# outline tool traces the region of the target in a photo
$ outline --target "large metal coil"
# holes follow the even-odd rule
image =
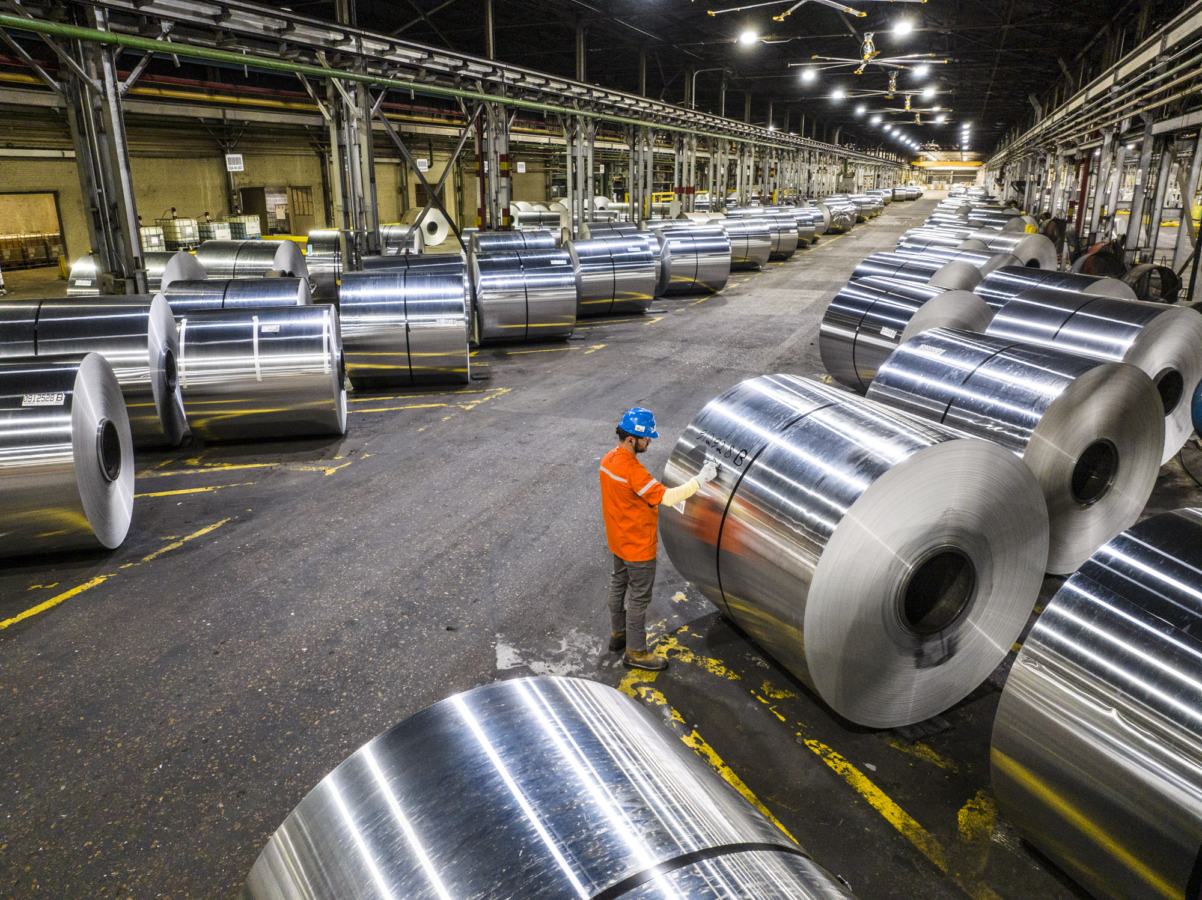
[[[75,298],[35,301],[13,308],[17,315],[0,317],[0,358],[78,356],[92,352],[101,354],[110,366],[124,396],[134,446],[180,445],[188,431],[177,379],[178,333],[171,309],[161,295],[134,295],[97,298]]]
[[[582,239],[591,239],[607,237],[617,234],[625,235],[638,233],[638,225],[628,222],[586,222],[581,225],[579,236]]]
[[[1015,256],[1023,266],[1044,269],[1056,269],[1058,259],[1055,245],[1045,235],[1008,232],[992,232],[981,230],[975,233],[970,240],[978,241],[993,252],[1007,252]],[[969,246],[961,245],[961,249],[983,249],[975,245]]]
[[[726,219],[755,217],[763,219],[769,225],[770,235],[770,258],[782,260],[790,258],[796,251],[799,240],[798,221],[792,212],[779,208],[752,207],[727,210]],[[732,235],[732,247],[735,240]]]
[[[823,213],[826,220],[826,231],[830,233],[844,233],[852,230],[857,218],[857,211],[854,203],[833,198],[827,198],[817,206]]]
[[[892,201],[892,191],[883,189],[868,189],[863,192],[868,196],[881,201],[883,205],[888,206]]]
[[[918,283],[930,283],[936,286],[949,289],[971,291],[981,279],[980,271],[964,261],[947,261],[938,257],[883,252],[870,255],[853,270],[852,280],[858,280],[869,277],[882,277]]]
[[[1132,365],[1090,359],[1048,348],[937,327],[915,337],[881,363],[867,396],[901,410],[1001,444],[1021,457],[1039,480],[1048,510],[1051,539],[1047,572],[1070,574],[1102,544],[1136,521],[1154,488],[1164,442],[1155,389],[1147,376]]]
[[[346,367],[353,385],[363,387],[469,382],[470,378],[468,338],[469,302],[463,275],[432,273],[419,268],[345,273],[341,285],[340,321]]]
[[[272,275],[307,279],[308,273],[304,257],[296,243],[289,240],[280,241],[268,240],[211,240],[201,244],[195,257],[211,279],[260,278]]]
[[[902,235],[897,244],[895,252],[900,253],[922,253],[929,249],[944,249],[955,250],[965,239],[955,234],[937,230],[925,229],[911,229]]]
[[[67,297],[88,296],[98,296],[100,292],[100,277],[99,268],[93,254],[88,253],[76,260],[69,270],[67,292]]]
[[[632,235],[615,234],[608,238],[597,238],[567,242],[567,249],[571,257],[577,288],[577,318],[629,312],[641,313],[651,306],[657,286],[656,260],[648,241]]]
[[[794,218],[797,227],[799,243],[811,244],[815,242],[818,236],[825,232],[826,224],[821,211],[813,207],[784,207]]]
[[[313,303],[309,282],[306,278],[278,277],[223,279],[172,282],[162,293],[177,316],[200,310],[284,306],[305,306]]]
[[[0,557],[13,557],[52,552],[112,549],[123,543],[131,521],[134,496],[134,456],[126,405],[112,368],[99,353],[90,353],[71,359],[27,359],[0,363],[0,536]]]
[[[860,393],[867,391],[880,366],[896,348],[927,329],[938,327],[958,328],[967,331],[983,331],[994,314],[979,298],[969,292],[870,276],[862,281],[853,280],[831,300],[820,324],[819,348],[824,367],[836,381]]]
[[[659,533],[676,568],[778,661],[815,690],[839,715],[864,726],[885,728],[922,721],[952,706],[975,688],[1002,659],[1028,619],[1041,583],[1048,550],[1047,513],[1037,481],[1022,461],[1002,447],[911,418],[838,389],[788,374],[745,380],[709,403],[694,419],[674,448],[662,481],[669,486],[687,482],[711,456],[721,463],[718,477],[685,502],[683,510],[662,512]]]
[[[727,231],[720,227],[699,225],[688,227],[680,224],[652,223],[658,233],[661,244],[661,274],[656,296],[686,294],[701,292],[713,293],[725,287],[731,270],[732,242]]]
[[[977,270],[983,280],[989,273],[1006,266],[1018,266],[1018,259],[1007,253],[997,253],[960,250],[942,247],[927,247],[921,250],[899,246],[895,252],[897,255],[912,256],[941,260],[946,263],[957,262],[968,264]],[[1044,271],[1042,270],[1026,270],[1030,271]]]
[[[433,900],[481,898],[649,900],[666,897],[682,900],[849,900],[852,895],[639,704],[608,685],[576,678],[536,677],[501,681],[452,696],[414,715],[367,743],[326,776],[285,819],[253,865],[241,896],[245,900]]]
[[[995,309],[1000,309],[1012,299],[1027,290],[1036,287],[1050,288],[1094,296],[1102,296],[1130,300],[1138,299],[1131,287],[1117,278],[1098,277],[1054,270],[1029,268],[1016,263],[984,273],[984,279],[973,290]]]
[[[1202,510],[1182,509],[1148,518],[1099,549],[1059,590],[1040,615],[1012,666],[994,721],[991,750],[992,790],[1002,814],[1023,836],[1095,897],[1111,900],[1138,898],[1196,898],[1202,879],[1202,723]]]
[[[509,342],[566,339],[574,331],[577,312],[577,288],[571,258],[567,251],[551,249],[490,252],[475,252],[472,256],[472,281],[474,285],[480,340]]]
[[[753,268],[760,269],[766,265],[772,253],[772,227],[764,216],[753,217],[725,218],[715,223],[721,227],[728,237],[731,250],[731,270],[739,270]]]
[[[267,440],[289,437],[345,434],[347,410],[344,363],[336,308],[323,304],[314,306],[208,310],[194,311],[180,318],[179,381],[191,430],[205,440]]]
[[[329,302],[336,303],[338,299],[338,284],[343,268],[344,237],[341,231],[332,229],[311,230],[308,235],[305,258],[313,298],[319,302]]]
[[[866,217],[870,218],[878,216],[884,211],[884,202],[879,198],[871,196],[867,194],[852,194],[847,196]]]
[[[515,211],[513,218],[515,227],[521,229],[558,229],[561,224],[561,217],[558,213],[544,210]]]
[[[421,255],[403,254],[395,256],[368,256],[361,259],[362,269],[366,271],[419,269],[430,274],[461,274],[466,280],[468,270],[465,253],[460,251],[456,253],[434,253]]]
[[[1192,432],[1190,400],[1202,379],[1202,315],[1193,309],[1086,295],[1038,286],[1016,296],[997,312],[986,333],[1000,338],[1048,346],[1079,355],[1136,365],[1151,378],[1159,393],[1165,428],[1162,462],[1166,462],[1179,451]]]
[[[422,227],[415,224],[388,224],[380,226],[381,253],[386,256],[394,256],[400,254],[411,254],[420,255],[425,252],[425,232]]]
[[[554,233],[548,230],[516,230],[497,232],[476,232],[472,234],[470,244],[472,253],[489,253],[520,250],[556,250],[559,244]]]

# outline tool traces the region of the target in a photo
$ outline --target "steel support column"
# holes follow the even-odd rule
[[[1153,115],[1143,114],[1145,128],[1135,175],[1135,182],[1126,232],[1127,236],[1125,258],[1128,263],[1133,262],[1140,246],[1143,227],[1143,208],[1147,192],[1146,187],[1150,179],[1153,148],[1155,137],[1153,133]]]

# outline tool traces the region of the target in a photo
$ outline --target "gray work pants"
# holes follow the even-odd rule
[[[608,603],[611,619],[611,631],[615,633],[626,632],[628,650],[634,652],[646,652],[645,616],[651,599],[656,569],[656,560],[640,561],[625,561],[614,554]]]

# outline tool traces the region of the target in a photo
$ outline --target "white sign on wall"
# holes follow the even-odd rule
[[[526,173],[526,163],[523,161],[519,161],[516,163],[517,173],[522,174]]]
[[[242,154],[226,154],[225,159],[227,172],[240,172],[244,171],[244,166]]]
[[[416,160],[417,168],[419,171],[424,173],[429,171],[429,159],[419,158]]]

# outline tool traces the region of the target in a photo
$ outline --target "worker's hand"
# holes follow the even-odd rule
[[[718,470],[717,464],[712,460],[707,460],[696,477],[699,485],[703,485],[712,481],[716,478]]]

